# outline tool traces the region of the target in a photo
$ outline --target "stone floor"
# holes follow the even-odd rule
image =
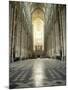
[[[38,58],[36,59],[31,59],[22,61],[22,60],[15,62],[10,64],[9,83],[9,88],[25,88],[36,87],[40,87],[44,86],[42,87],[51,86],[61,86],[66,85],[66,66],[65,62],[58,60],[54,59],[42,58]]]

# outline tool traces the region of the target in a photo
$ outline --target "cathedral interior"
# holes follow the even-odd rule
[[[27,2],[9,1],[9,88],[26,88],[33,87],[52,86],[61,86],[66,85],[66,5],[64,4],[57,4],[43,3]]]

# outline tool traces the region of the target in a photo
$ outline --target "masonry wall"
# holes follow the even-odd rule
[[[14,4],[14,2],[10,2],[9,5],[9,12],[10,10],[9,17],[9,23],[10,21],[9,30],[9,36],[10,40],[9,41],[9,46],[10,58],[10,62],[12,62],[18,60],[22,60],[32,57],[32,32],[29,31],[31,26],[27,25],[29,24],[28,18],[30,17],[26,17],[26,13],[29,13],[25,11],[26,7],[25,9],[24,3],[15,2]],[[23,5],[24,7],[22,7]]]
[[[44,28],[48,31],[46,36],[45,39],[45,44],[47,45],[46,48],[47,49],[46,52],[47,50],[47,55],[46,56],[60,59],[64,60],[66,56],[66,49],[65,51],[66,45],[66,25],[65,27],[66,23],[66,17],[65,19],[66,15],[66,6],[64,5],[53,5],[51,12],[53,12],[49,15],[48,20],[48,21],[46,25],[47,25],[47,28]]]

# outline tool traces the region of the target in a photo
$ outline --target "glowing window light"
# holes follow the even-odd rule
[[[43,13],[39,10],[40,11],[36,10],[35,15],[34,13],[32,18],[33,30],[33,50],[35,50],[35,46],[42,46],[42,50],[44,50],[44,21],[42,20],[43,16]]]

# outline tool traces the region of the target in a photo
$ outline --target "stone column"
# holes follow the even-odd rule
[[[12,62],[14,62],[15,54],[15,35],[16,23],[16,9],[14,5],[13,10],[13,17],[12,30]]]
[[[61,27],[61,39],[62,43],[61,41],[62,45],[62,60],[64,60],[64,56],[66,56],[66,52],[65,47],[66,49],[65,45],[66,47],[65,43],[66,41],[65,37],[66,39],[65,35],[66,37],[65,33],[66,35],[65,29],[66,31],[66,25],[65,27],[66,21],[65,16],[66,18],[65,13],[66,13],[65,10],[65,6],[62,6],[60,13],[61,14],[60,19],[60,21],[61,25],[60,23]]]
[[[60,42],[61,46],[60,48],[61,52],[60,55],[63,57],[61,59],[63,60],[64,49],[63,44],[64,46],[63,37],[63,30],[62,26],[63,28],[62,23],[62,17],[63,13],[62,15],[62,10],[60,6],[60,4],[58,9],[59,13],[59,21],[60,33],[60,40],[61,44]]]
[[[59,57],[60,55],[60,51],[59,38],[59,32],[58,23],[56,19],[55,25],[55,29],[56,41],[56,56]]]
[[[66,58],[66,6],[63,7],[62,16],[62,22],[63,34],[63,48],[64,49],[63,52],[64,50],[63,54],[64,52],[63,57],[64,61]]]
[[[12,37],[13,31],[12,30],[13,18],[13,9],[11,3],[9,3],[9,58],[11,63],[12,61]]]

